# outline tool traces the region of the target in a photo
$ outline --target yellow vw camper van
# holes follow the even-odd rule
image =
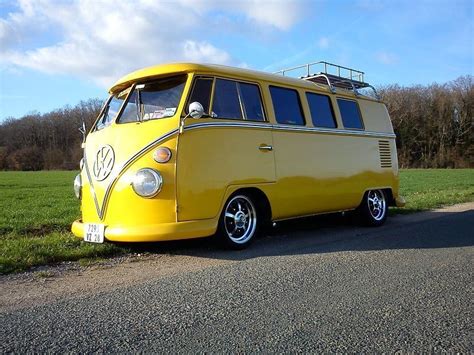
[[[272,74],[217,65],[185,64],[160,65],[139,70],[124,77],[111,87],[109,97],[83,143],[84,156],[81,162],[81,171],[73,183],[76,195],[81,201],[82,218],[72,224],[72,233],[88,242],[119,241],[130,242],[172,240],[216,235],[227,245],[236,249],[246,247],[266,224],[273,221],[331,212],[356,210],[362,222],[374,226],[381,225],[386,219],[388,206],[401,206],[405,203],[399,194],[399,176],[394,133],[386,107],[375,94],[365,95],[372,87],[363,80],[363,72],[323,62],[318,62]],[[317,67],[323,68],[315,74],[311,73]],[[293,76],[302,70],[304,75]]]

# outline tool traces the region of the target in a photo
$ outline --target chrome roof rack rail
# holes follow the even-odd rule
[[[336,88],[344,89],[353,92],[355,96],[363,95],[357,90],[365,88],[369,88],[373,90],[373,96],[378,100],[380,99],[376,89],[371,85],[364,81],[364,72],[354,69],[323,61],[319,61],[281,70],[274,73],[285,76],[299,74],[296,76],[300,79],[310,81],[316,84],[320,84],[328,86],[330,90],[334,93]],[[315,67],[319,68],[320,72],[312,73]]]

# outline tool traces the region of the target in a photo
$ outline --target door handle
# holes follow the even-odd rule
[[[263,144],[259,146],[259,149],[263,151],[272,151],[273,149],[274,148],[270,145]]]

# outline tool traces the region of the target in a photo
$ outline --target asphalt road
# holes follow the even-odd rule
[[[473,308],[474,211],[443,213],[421,220],[407,216],[394,218],[383,227],[372,229],[349,226],[344,219],[321,217],[283,224],[270,235],[258,240],[249,250],[238,252],[218,251],[209,240],[140,247],[173,254],[172,261],[211,260],[219,261],[185,269],[173,274],[166,274],[134,284],[119,284],[107,290],[80,292],[39,304],[0,311],[0,352],[170,352],[174,353],[205,352],[393,352],[399,351],[432,352],[444,351],[469,353],[474,351]],[[144,263],[138,266],[142,274],[150,271],[158,265]]]

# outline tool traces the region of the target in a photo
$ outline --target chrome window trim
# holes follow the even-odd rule
[[[233,122],[206,122],[204,123],[198,123],[189,125],[183,128],[185,130],[189,130],[207,127],[242,127],[266,129],[293,131],[339,135],[360,136],[394,138],[397,136],[392,133],[370,131],[366,131],[342,129],[315,127],[307,127],[291,125],[274,125],[262,123]]]

